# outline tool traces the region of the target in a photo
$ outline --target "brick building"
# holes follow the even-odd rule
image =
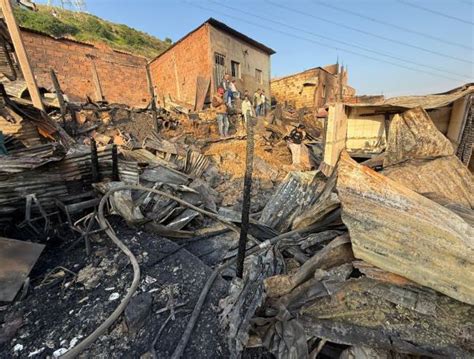
[[[150,96],[148,91],[146,70],[147,60],[143,57],[111,49],[107,45],[86,43],[64,38],[55,38],[46,34],[32,30],[22,28],[21,33],[30,62],[39,87],[49,90],[53,89],[50,73],[51,68],[55,71],[63,91],[68,97],[70,101],[85,101],[88,96],[93,100],[99,100],[97,92],[97,81],[100,85],[103,98],[109,102],[126,104],[132,106],[144,107],[150,102]],[[15,97],[22,94],[14,93]],[[26,91],[26,84],[22,89]]]
[[[158,98],[162,100],[169,99],[186,103],[197,107],[198,99],[209,98],[210,94],[216,90],[225,73],[229,73],[235,79],[238,90],[242,92],[246,90],[252,93],[258,88],[264,89],[266,93],[270,94],[270,73],[271,67],[270,56],[275,53],[273,50],[218,21],[211,18],[178,41],[166,51],[150,62],[150,70]]]
[[[313,108],[317,110],[338,99],[346,101],[355,96],[355,90],[348,85],[348,71],[338,64],[334,64],[323,67],[317,67],[295,74],[271,80],[271,91],[272,95],[278,103],[285,103],[293,106],[297,108]]]

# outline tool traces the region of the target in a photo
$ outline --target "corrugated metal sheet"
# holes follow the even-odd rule
[[[41,144],[40,137],[36,126],[31,122],[22,118],[8,108],[6,107],[0,109],[0,130],[6,135],[10,135],[23,143],[23,145],[27,147],[34,146]]]
[[[342,207],[342,220],[349,230],[354,256],[382,269],[405,277],[419,284],[433,289],[465,303],[474,304],[474,228],[453,212],[379,173],[358,164],[349,157],[347,153],[343,153],[339,162],[337,188]]]
[[[349,107],[393,107],[410,108],[421,107],[425,109],[433,109],[446,106],[452,103],[458,99],[474,92],[474,84],[466,84],[466,85],[443,94],[436,94],[420,96],[405,96],[395,97],[372,103],[345,104]]]
[[[407,160],[414,159],[433,158],[441,156],[449,156],[454,154],[454,150],[452,145],[448,139],[438,130],[424,109],[420,108],[416,108],[404,112],[399,115],[395,115],[390,124],[386,151],[384,161],[384,167],[403,162]]]
[[[459,204],[465,207],[474,209],[474,181],[472,175],[455,155],[429,160],[412,160],[399,165],[391,166],[384,169],[383,173],[389,178],[421,194],[428,193],[435,193],[453,203]]]
[[[48,163],[53,162],[60,161],[64,156],[58,144],[50,142],[50,143],[43,144],[27,148],[23,148],[9,151],[8,155],[0,156],[0,181],[3,175],[10,173],[17,173],[40,167]]]
[[[23,208],[25,204],[25,195],[34,193],[42,205],[46,208],[54,207],[54,200],[59,197],[63,197],[83,192],[85,189],[89,190],[92,182],[91,163],[91,156],[89,147],[83,146],[74,150],[67,154],[65,158],[55,163],[50,163],[38,168],[24,171],[18,174],[9,175],[4,181],[0,181],[0,207],[7,206],[14,209]],[[110,179],[112,174],[112,146],[98,148],[99,165],[99,169],[103,179]],[[139,179],[138,166],[136,162],[124,161],[119,161],[119,173],[120,179],[124,182],[134,184],[138,183]]]
[[[274,194],[267,203],[262,212],[259,223],[270,227],[280,232],[284,232],[290,228],[295,218],[310,205],[313,204],[325,183],[316,179],[316,172],[312,172],[290,172],[285,179],[279,186]]]

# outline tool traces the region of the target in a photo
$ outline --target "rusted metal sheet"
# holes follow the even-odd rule
[[[0,111],[0,130],[6,135],[10,135],[15,138],[22,142],[24,146],[28,147],[41,144],[40,139],[38,131],[35,125],[27,120],[22,119],[22,118],[8,108],[2,108]]]
[[[90,147],[82,147],[68,153],[64,159],[54,163],[50,163],[40,167],[7,176],[4,181],[0,181],[0,207],[4,206],[8,206],[13,209],[22,209],[25,204],[25,199],[26,195],[34,193],[41,204],[46,210],[55,206],[55,199],[59,197],[66,197],[69,195],[77,194],[77,191],[81,191],[92,183]],[[119,161],[119,175],[122,181],[126,183],[137,184],[139,181],[139,174],[137,162],[123,161]],[[107,146],[98,149],[99,165],[100,172],[104,179],[111,178],[112,172],[112,146]],[[74,186],[74,183],[80,183],[80,186]]]
[[[463,302],[474,304],[474,228],[453,212],[379,173],[358,164],[343,152],[339,162],[337,188],[342,207],[342,219],[349,230],[355,257],[387,271],[400,275],[424,286],[429,287]]]
[[[395,97],[373,103],[369,103],[347,104],[351,107],[363,107],[367,106],[376,107],[395,107],[410,108],[421,107],[425,109],[433,109],[443,107],[448,105],[460,98],[470,94],[474,93],[474,86],[470,83],[442,94],[437,94],[418,96],[405,96]]]
[[[312,205],[317,198],[318,193],[323,189],[324,183],[316,178],[316,172],[290,172],[279,186],[274,194],[267,203],[262,212],[259,223],[265,225],[282,232],[290,228],[295,218],[302,213],[307,206]]]
[[[62,158],[58,157],[39,158],[31,157],[7,156],[0,156],[0,173],[17,173],[22,172],[26,170],[37,168],[51,162],[60,160]]]
[[[384,161],[384,167],[403,162],[408,160],[417,159],[433,158],[443,156],[449,156],[454,154],[454,149],[449,141],[436,127],[425,110],[419,107],[407,111],[399,115],[395,115],[390,124],[387,146]]]
[[[389,178],[420,194],[427,194],[434,193],[446,199],[451,203],[459,204],[467,208],[474,209],[474,177],[455,155],[429,160],[413,160],[384,169],[383,174]]]
[[[22,241],[0,237],[0,302],[8,302],[13,300],[17,293],[24,283],[34,265],[39,257],[45,246],[40,244]]]
[[[394,285],[362,277],[346,281],[331,295],[315,299],[295,315],[303,326],[307,337],[320,337],[336,343],[351,345],[363,345],[390,350],[400,353],[412,354],[437,358],[471,358],[474,351],[472,328],[473,306],[457,301],[435,292],[415,287]],[[398,357],[406,357],[398,353]]]
[[[56,143],[47,143],[26,148],[11,150],[4,156],[0,156],[0,180],[2,174],[17,173],[37,168],[51,162],[59,161],[65,156],[61,146],[59,149]]]
[[[474,208],[474,180],[472,175],[469,171],[454,154],[453,148],[450,142],[435,126],[426,112],[420,108],[415,108],[394,117],[390,125],[388,144],[384,161],[384,174],[388,177],[407,187],[421,194],[433,193],[440,197],[444,197],[451,203],[458,204],[468,208]]]

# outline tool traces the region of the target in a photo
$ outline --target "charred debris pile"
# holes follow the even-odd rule
[[[305,113],[278,108],[255,124],[253,177],[249,229],[243,278],[236,278],[236,258],[241,223],[242,195],[246,150],[246,132],[236,114],[230,138],[219,139],[212,110],[193,113],[177,105],[164,110],[136,109],[105,103],[69,104],[67,113],[52,108],[47,114],[4,94],[0,108],[0,230],[0,352],[2,357],[106,357],[177,358],[181,357],[316,358],[471,357],[474,353],[473,327],[474,309],[474,184],[472,175],[455,154],[452,146],[421,107],[398,114],[390,122],[383,166],[356,162],[343,150],[334,169],[325,175],[318,168],[322,150],[321,127],[306,119]],[[311,151],[307,162],[295,169],[284,138],[292,124],[306,122]]]

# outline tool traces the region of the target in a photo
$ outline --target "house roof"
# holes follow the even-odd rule
[[[391,108],[395,107],[402,108],[414,108],[420,106],[426,109],[433,109],[443,107],[448,105],[460,98],[474,93],[474,83],[468,83],[464,85],[443,93],[438,94],[410,96],[402,96],[385,99],[374,103],[367,103],[345,104],[349,107],[374,107]]]
[[[241,40],[270,55],[276,54],[274,50],[251,38],[238,31],[219,21],[211,17],[206,21],[195,29],[190,32],[177,41],[171,46],[163,52],[150,61],[150,63],[154,61],[172,49],[191,35],[200,29],[207,24],[228,34]]]

